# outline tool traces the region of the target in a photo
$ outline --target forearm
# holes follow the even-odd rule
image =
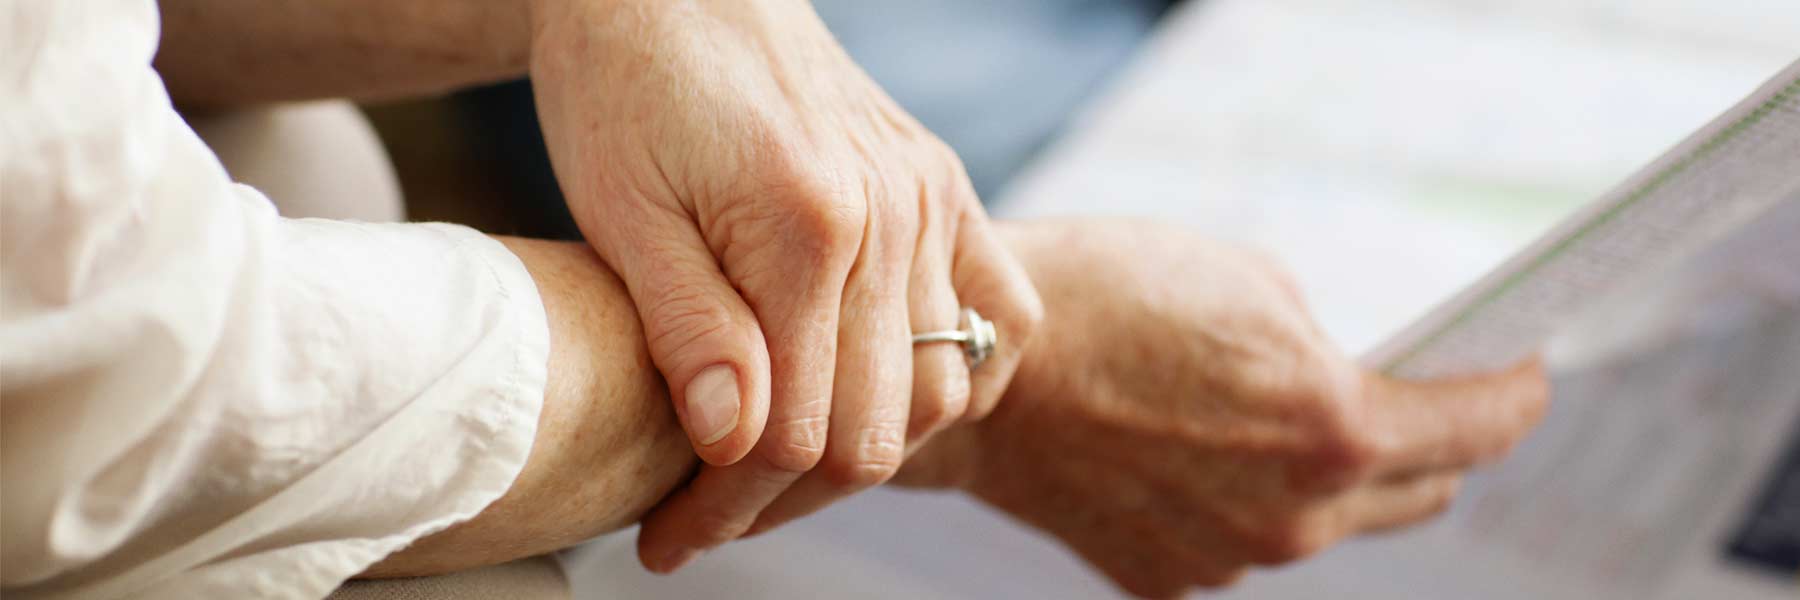
[[[543,299],[552,337],[546,396],[533,449],[519,477],[506,494],[473,519],[423,539],[371,568],[363,577],[387,577],[433,574],[497,563],[559,549],[631,525],[685,479],[698,463],[673,413],[662,377],[651,363],[637,314],[622,281],[584,244],[500,238],[526,265]],[[964,483],[975,456],[968,424],[938,433],[930,445],[928,459],[909,463],[895,482],[914,486],[951,487]],[[995,230],[1014,253],[1032,252],[1045,243],[1029,224],[999,223]],[[1031,348],[1024,360],[1028,366],[1039,349]]]
[[[551,551],[630,525],[687,477],[698,462],[673,414],[662,379],[649,359],[638,318],[622,282],[583,244],[501,238],[526,266],[542,297],[550,330],[551,346],[547,386],[537,434],[527,462],[510,489],[475,518],[425,538],[367,570],[365,578],[434,574],[501,562]]]
[[[525,72],[530,45],[529,0],[301,0],[281,2],[245,2],[234,0],[161,0],[162,34],[155,64],[176,102],[196,107],[347,96],[359,99],[376,99],[437,92],[457,87],[520,76]]]
[[[473,519],[423,539],[367,570],[365,578],[435,574],[497,563],[551,551],[631,525],[686,478],[698,462],[673,413],[662,378],[651,363],[635,308],[619,277],[584,244],[500,238],[526,264],[543,300],[552,337],[548,381],[537,437],[526,464],[508,492]],[[968,457],[946,456],[971,452],[963,425],[936,435],[931,460],[907,467],[900,482],[937,487],[957,483],[966,469],[945,469],[946,465],[966,465]],[[1002,223],[997,229],[1005,242],[1015,250],[1026,247],[1028,227]]]

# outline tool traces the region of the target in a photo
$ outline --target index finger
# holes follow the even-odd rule
[[[756,516],[818,462],[824,453],[831,410],[832,372],[835,368],[838,343],[839,297],[817,294],[815,286],[801,286],[775,302],[754,292],[745,293],[768,334],[773,380],[773,400],[763,435],[747,458],[727,466],[706,465],[688,485],[661,502],[643,520],[638,539],[639,560],[652,571],[669,573],[694,558],[699,552],[740,537],[751,526]]]
[[[1496,460],[1521,439],[1542,418],[1549,399],[1548,386],[1540,360],[1533,358],[1505,371],[1461,378],[1416,382],[1371,375],[1365,378],[1365,392],[1370,407],[1369,432],[1374,440],[1377,476],[1406,475],[1446,469],[1459,469]]]

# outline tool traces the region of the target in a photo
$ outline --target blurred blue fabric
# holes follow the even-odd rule
[[[995,198],[1007,180],[1034,155],[1131,55],[1174,1],[1168,0],[920,0],[901,1],[815,0],[813,5],[847,50],[896,100],[960,154],[982,198]]]

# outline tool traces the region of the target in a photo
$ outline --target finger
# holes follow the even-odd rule
[[[967,410],[970,396],[970,366],[964,350],[956,343],[937,342],[912,346],[912,396],[907,438],[911,447],[943,427],[960,419]],[[912,263],[908,286],[909,320],[912,332],[953,330],[959,328],[961,308],[950,278],[951,262],[949,245],[954,228],[953,215],[925,215],[917,249]]]
[[[837,364],[840,306],[852,260],[844,260],[841,270],[829,256],[837,253],[829,239],[850,239],[851,235],[839,232],[823,236],[819,243],[796,242],[798,252],[759,246],[755,249],[768,255],[732,256],[726,273],[744,289],[744,296],[764,328],[770,347],[773,397],[766,429],[747,460],[721,468],[704,468],[689,486],[664,501],[645,519],[637,542],[641,561],[652,570],[667,572],[680,567],[701,551],[742,536],[760,512],[821,460],[825,451],[831,410],[832,373]],[[774,264],[782,268],[760,269],[759,265]]]
[[[833,382],[833,402],[825,454],[819,465],[762,511],[751,531],[755,533],[811,513],[839,499],[884,482],[895,474],[904,458],[913,366],[907,300],[907,271],[913,257],[909,220],[888,231],[874,232],[846,287],[842,311],[837,370]]]
[[[804,203],[815,208],[753,217],[761,220],[792,221],[775,228],[787,234],[725,251],[725,273],[738,287],[763,328],[771,360],[772,398],[767,426],[756,448],[776,470],[799,473],[812,469],[824,454],[832,402],[832,379],[837,363],[841,305],[847,280],[866,235],[867,222],[861,214],[837,210],[831,202]],[[757,508],[771,500],[772,496],[760,499]]]
[[[1367,379],[1371,416],[1370,428],[1376,452],[1375,476],[1401,476],[1446,469],[1459,469],[1496,460],[1515,444],[1541,419],[1548,402],[1548,386],[1540,363],[1535,358],[1503,372],[1458,379],[1412,382],[1372,376]]]
[[[770,364],[767,346],[756,315],[725,277],[694,224],[682,215],[650,209],[641,213],[644,229],[658,231],[658,236],[640,236],[637,244],[607,244],[612,264],[618,265],[641,318],[652,361],[667,379],[676,412],[698,455],[711,464],[728,464],[741,460],[762,434],[770,403]]]
[[[953,280],[957,295],[996,325],[999,337],[994,353],[971,373],[970,398],[964,419],[977,421],[991,412],[1004,392],[1043,316],[1043,307],[1035,289],[1023,268],[999,242],[984,212],[977,205],[965,211],[958,224],[953,270]]]
[[[658,504],[642,521],[637,543],[640,562],[651,571],[668,574],[693,560],[700,552],[738,538],[749,528],[759,511],[801,477],[802,472],[785,469],[768,461],[762,453],[758,452],[737,463],[727,466],[704,466],[693,480]]]
[[[1446,474],[1442,475],[1429,475],[1361,487],[1343,500],[1344,518],[1354,532],[1371,533],[1411,525],[1438,515],[1447,509],[1460,487],[1461,479],[1459,475]]]

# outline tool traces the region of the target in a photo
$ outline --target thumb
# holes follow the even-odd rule
[[[770,392],[770,366],[766,341],[754,314],[723,274],[692,222],[672,218],[613,239],[620,270],[640,316],[651,357],[667,381],[675,410],[700,459],[719,466],[734,463],[750,452],[761,435],[768,415]]]

